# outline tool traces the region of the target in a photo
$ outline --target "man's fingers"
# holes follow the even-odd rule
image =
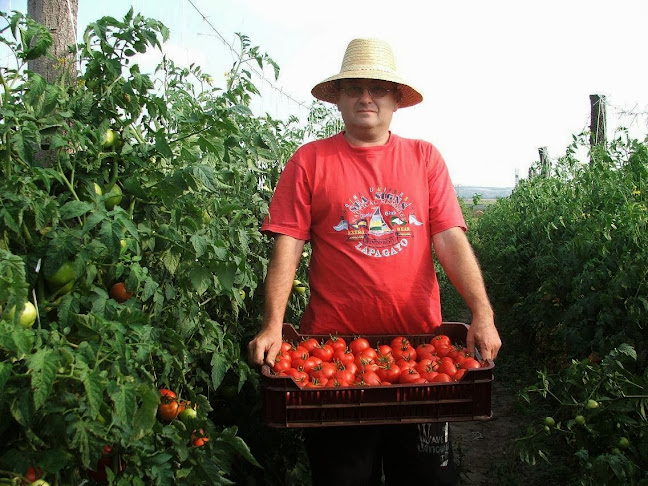
[[[281,348],[281,344],[273,343],[270,347],[270,348],[266,356],[265,363],[269,365],[269,366],[273,366],[275,363],[275,359]]]

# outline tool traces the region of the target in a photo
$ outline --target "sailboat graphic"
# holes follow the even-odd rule
[[[379,207],[376,207],[371,217],[369,224],[369,233],[376,235],[380,235],[389,232],[391,232],[390,228],[386,223],[383,218]]]

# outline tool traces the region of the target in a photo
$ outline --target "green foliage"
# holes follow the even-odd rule
[[[545,407],[557,422],[547,430],[540,422],[529,427],[527,436],[516,441],[516,447],[521,457],[527,462],[532,463],[541,458],[550,462],[558,447],[564,453],[573,454],[574,469],[571,484],[593,485],[618,484],[644,484],[648,477],[645,472],[648,461],[648,370],[638,367],[636,351],[627,345],[622,345],[609,353],[599,364],[588,360],[576,361],[558,373],[539,372],[539,383],[526,389],[522,395],[529,405]],[[564,441],[564,445],[550,446],[552,440]]]
[[[252,416],[258,418],[260,403],[257,375],[246,363],[245,348],[258,329],[262,300],[258,292],[266,270],[270,242],[258,232],[283,163],[303,139],[304,131],[293,118],[287,122],[252,115],[248,104],[257,91],[251,80],[248,64],[278,66],[241,34],[241,57],[233,66],[225,89],[214,87],[212,78],[196,66],[179,67],[165,58],[153,77],[131,62],[134,55],[159,46],[169,33],[161,23],[130,12],[121,21],[107,16],[89,25],[78,48],[84,70],[73,85],[51,84],[25,68],[25,61],[44,53],[47,36],[42,27],[22,15],[3,16],[15,38],[1,40],[15,52],[16,67],[0,69],[3,89],[0,108],[0,304],[5,310],[31,299],[39,309],[39,320],[32,330],[5,319],[0,322],[0,435],[0,469],[14,476],[37,464],[51,484],[80,485],[102,456],[103,445],[110,445],[126,467],[117,477],[108,470],[110,484],[230,484],[233,479],[264,475],[253,448],[264,454],[257,431],[244,428]],[[191,432],[180,420],[166,424],[156,418],[160,387],[169,388],[198,407],[197,428],[203,429],[210,442],[201,448],[191,447]],[[111,298],[110,288],[119,281],[134,295],[122,304]],[[65,264],[69,274],[64,286],[53,285],[51,277]],[[292,470],[297,460],[294,450],[280,458],[284,470]],[[121,191],[121,200],[110,197]]]
[[[648,245],[648,149],[646,144],[633,140],[616,139],[606,152],[595,152],[592,164],[580,165],[574,157],[578,140],[559,163],[552,178],[536,177],[522,182],[509,198],[501,200],[487,210],[478,226],[480,241],[477,250],[485,270],[488,285],[499,315],[505,316],[513,337],[538,350],[539,354],[558,357],[560,361],[586,356],[593,351],[601,355],[624,342],[633,343],[639,354],[639,361],[644,364],[648,356],[645,327],[648,310],[646,270],[648,259],[645,249]]]
[[[572,477],[559,479],[570,484],[646,484],[648,466],[646,426],[648,344],[645,326],[648,316],[647,283],[648,253],[648,144],[620,136],[607,147],[599,146],[592,149],[588,164],[581,164],[575,157],[579,146],[586,144],[586,134],[576,138],[550,174],[538,175],[521,182],[510,197],[489,206],[477,223],[478,237],[474,241],[495,309],[505,348],[524,352],[516,362],[523,372],[527,368],[520,363],[539,364],[545,369],[523,395],[531,410],[553,416],[558,424],[554,427],[543,425],[541,416],[518,443],[521,457],[529,463],[568,455]],[[620,447],[627,439],[631,446]]]

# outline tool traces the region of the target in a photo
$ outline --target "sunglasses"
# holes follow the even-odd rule
[[[379,85],[371,86],[366,88],[361,86],[354,86],[340,87],[339,89],[345,93],[348,97],[353,99],[358,98],[362,96],[365,90],[367,90],[372,98],[375,99],[383,98],[385,96],[390,92],[397,91],[394,89],[389,89]]]

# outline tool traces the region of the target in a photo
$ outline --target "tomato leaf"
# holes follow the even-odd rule
[[[0,389],[4,389],[12,370],[12,366],[11,364],[6,362],[2,362],[1,364],[0,362]]]
[[[215,352],[212,356],[211,363],[211,378],[213,387],[217,389],[222,383],[226,373],[230,367],[230,364],[226,356],[219,352]]]
[[[236,275],[236,265],[232,263],[226,263],[222,264],[218,264],[216,268],[216,274],[220,283],[225,290],[230,290],[233,288],[235,275]]]
[[[134,440],[138,440],[144,437],[152,429],[156,422],[156,415],[159,402],[159,393],[157,390],[143,384],[139,386],[138,393],[141,403],[137,411],[134,416],[133,423],[134,423],[133,438]]]
[[[85,214],[91,210],[93,206],[89,203],[81,201],[71,201],[61,206],[60,211],[61,219],[65,220],[79,217]]]
[[[83,382],[86,393],[87,400],[90,406],[91,416],[95,419],[99,414],[101,405],[103,402],[103,387],[102,380],[98,371],[95,371],[84,374],[83,378]]]
[[[52,390],[54,381],[60,360],[60,355],[51,349],[45,348],[41,348],[27,359],[28,368],[31,372],[31,383],[34,394],[34,406],[36,410],[40,409],[47,400]]]
[[[216,439],[217,441],[227,445],[242,456],[249,462],[257,467],[261,467],[261,466],[251,453],[249,448],[240,436],[233,435],[237,433],[236,427],[231,427],[223,430],[222,434]]]
[[[212,285],[212,276],[211,272],[207,269],[203,267],[196,267],[191,270],[190,275],[190,279],[194,289],[196,290],[199,295],[204,294],[208,288]]]
[[[120,421],[127,424],[131,422],[137,408],[136,394],[132,384],[119,384],[112,382],[108,386],[108,392],[114,404],[116,413]]]

